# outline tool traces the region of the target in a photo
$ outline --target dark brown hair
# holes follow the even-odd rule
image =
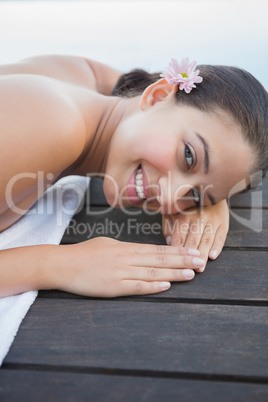
[[[268,93],[258,80],[254,78],[251,74],[239,68],[226,66],[199,65],[198,68],[203,79],[202,83],[197,85],[188,95],[183,91],[178,90],[176,94],[176,99],[178,103],[194,107],[206,112],[221,110],[227,112],[241,128],[245,139],[251,147],[256,157],[254,172],[261,171],[263,176],[266,174],[268,167]],[[129,97],[139,95],[149,85],[160,79],[160,73],[151,74],[141,69],[135,69],[128,73],[121,76],[118,81],[113,90],[112,95]]]

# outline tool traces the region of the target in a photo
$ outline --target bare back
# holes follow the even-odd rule
[[[5,229],[21,217],[23,209],[26,213],[43,191],[59,177],[61,173],[76,161],[84,150],[86,140],[85,123],[81,107],[77,99],[83,98],[79,93],[96,92],[103,91],[104,95],[108,93],[118,77],[119,73],[103,65],[79,58],[59,56],[41,56],[17,64],[0,66],[0,136],[1,140],[0,155],[1,166],[0,187],[0,231]],[[40,188],[40,171],[42,175],[42,188]],[[99,74],[94,73],[91,65]],[[100,76],[102,70],[104,75]]]

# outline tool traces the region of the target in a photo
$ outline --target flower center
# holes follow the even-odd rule
[[[184,78],[188,78],[187,74],[185,73],[181,73],[182,77]]]

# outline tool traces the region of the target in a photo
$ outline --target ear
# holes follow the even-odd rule
[[[167,82],[164,78],[157,81],[146,88],[143,93],[140,102],[140,107],[143,111],[154,105],[155,103],[160,102],[166,100],[170,98],[176,93],[177,89],[177,85],[173,85],[168,83]]]

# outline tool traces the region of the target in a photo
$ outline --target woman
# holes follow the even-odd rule
[[[163,213],[164,233],[171,246],[158,246],[124,243],[104,237],[73,245],[39,245],[0,251],[0,297],[35,289],[58,289],[88,296],[111,297],[123,295],[156,293],[169,289],[171,281],[181,281],[193,279],[195,271],[203,272],[208,255],[214,259],[221,252],[228,228],[228,208],[225,200],[234,186],[238,192],[248,186],[252,172],[267,169],[267,92],[249,73],[233,68],[200,66],[200,77],[192,64],[188,67],[193,79],[189,89],[183,80],[187,74],[175,69],[180,65],[173,60],[163,78],[137,70],[125,75],[97,62],[76,57],[54,56],[40,56],[19,63],[0,67],[0,119],[2,171],[0,185],[0,230],[3,231],[19,219],[18,209],[27,211],[46,188],[62,177],[71,174],[85,175],[96,172],[104,178],[104,191],[109,204],[116,207],[136,206]],[[12,187],[12,200],[6,198],[6,189],[11,179],[24,172],[36,173],[42,171],[46,185],[40,189],[37,179],[22,178]],[[203,226],[197,232],[190,229],[202,218]],[[178,72],[183,81],[171,81]]]

